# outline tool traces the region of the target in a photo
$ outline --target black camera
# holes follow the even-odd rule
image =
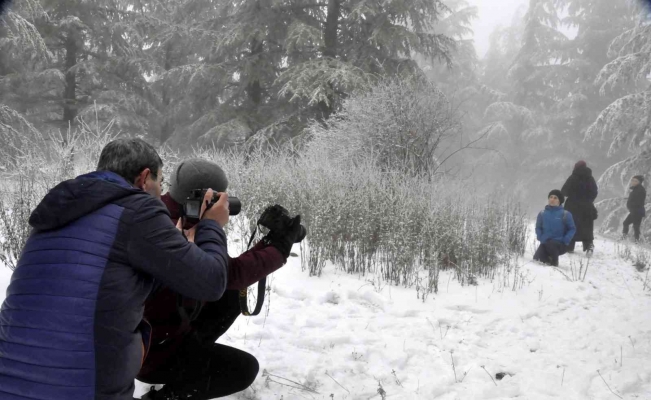
[[[271,232],[282,234],[286,232],[292,222],[292,218],[289,216],[289,212],[283,207],[279,205],[273,205],[264,210],[258,221],[258,224],[266,228]],[[299,237],[296,239],[295,243],[301,242],[305,237],[307,233],[306,228],[301,224]]]
[[[184,215],[189,219],[200,219],[200,215],[202,203],[208,189],[195,189],[190,191],[189,195],[186,199],[183,205]],[[228,197],[229,207],[229,215],[233,216],[239,214],[241,210],[241,201],[236,197],[230,196]],[[214,191],[211,202],[206,206],[209,208],[218,201],[220,196]]]

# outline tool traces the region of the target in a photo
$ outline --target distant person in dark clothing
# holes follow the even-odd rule
[[[571,213],[563,208],[564,197],[560,190],[552,190],[548,196],[548,204],[545,209],[538,214],[536,225],[536,234],[540,244],[534,256],[534,260],[553,266],[558,266],[558,262],[559,256],[565,254],[568,246],[574,236],[576,229]]]
[[[623,236],[627,237],[630,225],[633,224],[635,241],[638,242],[640,237],[640,228],[642,220],[646,214],[645,209],[646,191],[642,184],[644,181],[644,177],[640,175],[636,175],[631,179],[630,186],[630,194],[627,203],[627,207],[629,214],[623,223]]]
[[[594,250],[594,221],[597,217],[597,213],[594,202],[598,194],[598,187],[592,175],[592,170],[588,168],[585,161],[579,161],[575,165],[572,173],[563,186],[561,191],[566,198],[565,209],[572,214],[576,227],[576,232],[567,249],[570,253],[574,252],[576,241],[583,241],[583,251],[590,253]]]

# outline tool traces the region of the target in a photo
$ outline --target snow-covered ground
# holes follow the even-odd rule
[[[642,290],[646,274],[615,256],[615,243],[599,239],[584,282],[569,281],[564,275],[571,276],[570,268],[585,257],[577,244],[578,254],[562,257],[559,271],[530,261],[530,253],[521,263],[526,278],[523,288],[500,290],[498,282],[480,281],[478,286],[462,287],[442,273],[439,294],[430,296],[424,303],[416,299],[416,290],[386,286],[376,287],[366,278],[347,275],[328,265],[321,278],[310,278],[300,268],[299,258],[294,258],[271,278],[272,294],[267,316],[267,304],[258,317],[240,317],[220,342],[253,353],[258,359],[262,369],[252,387],[228,399],[381,399],[380,383],[387,399],[651,399],[651,291]],[[0,300],[11,271],[0,267]],[[136,395],[142,395],[145,386],[139,384]],[[498,373],[506,374],[500,381],[495,377]]]

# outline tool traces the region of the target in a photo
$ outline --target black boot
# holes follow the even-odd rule
[[[575,245],[576,243],[575,241],[571,241],[569,245],[567,247],[567,253],[574,253],[575,249]]]
[[[590,257],[591,257],[594,251],[594,243],[591,241],[584,245],[584,251],[585,251],[587,256]]]

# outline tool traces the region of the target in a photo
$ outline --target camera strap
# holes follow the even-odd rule
[[[239,299],[240,307],[242,315],[247,316],[254,316],[259,314],[263,306],[266,287],[266,277],[262,277],[258,283],[257,298],[255,309],[251,312],[249,311],[248,306],[247,293],[248,295],[248,288],[243,289],[239,291]]]
[[[252,313],[248,308],[248,288],[241,289],[239,292],[239,300],[240,308],[242,315],[247,316],[254,316],[259,314],[263,306],[266,287],[266,276],[258,281],[258,287],[257,294],[256,305]],[[252,234],[248,244],[247,249],[250,248],[254,238],[257,231],[257,225]]]

